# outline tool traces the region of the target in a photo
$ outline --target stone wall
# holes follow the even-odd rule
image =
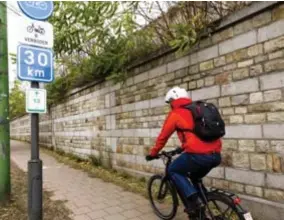
[[[164,103],[164,95],[168,88],[178,85],[188,90],[193,100],[207,100],[218,105],[227,125],[227,133],[224,139],[222,166],[212,171],[205,180],[207,185],[231,190],[242,194],[250,208],[254,210],[254,214],[262,219],[284,219],[283,206],[284,194],[284,60],[284,4],[258,2],[247,8],[229,17],[226,21],[222,22],[218,31],[209,38],[202,40],[199,46],[193,49],[191,53],[182,57],[174,53],[165,54],[133,68],[135,75],[131,77],[123,84],[114,84],[109,81],[71,92],[67,101],[51,108],[48,114],[41,116],[40,121],[40,144],[50,146],[85,157],[92,155],[102,159],[103,164],[143,175],[161,170],[163,166],[162,161],[146,162],[144,156],[153,145],[169,109]],[[15,119],[11,124],[11,136],[15,139],[30,141],[30,122],[29,116]],[[167,147],[174,147],[180,144],[175,136],[169,140]],[[262,208],[265,203],[265,211]]]

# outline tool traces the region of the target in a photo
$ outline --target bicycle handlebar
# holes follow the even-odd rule
[[[171,151],[163,151],[155,156],[156,157],[152,157],[152,160],[156,159],[160,159],[163,155],[164,156],[168,158],[170,158],[178,154],[182,153],[184,149],[180,148],[182,147],[177,147],[177,148]]]

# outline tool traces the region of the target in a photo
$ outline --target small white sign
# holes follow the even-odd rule
[[[46,105],[47,107],[46,98],[46,90],[42,89],[39,89],[31,88],[26,90],[26,112],[31,113],[46,113]]]
[[[253,220],[252,215],[251,217],[251,213],[247,212],[249,213],[244,214],[244,219],[247,220]]]
[[[19,26],[18,30],[19,30],[18,34],[19,42],[24,44],[37,46],[39,47],[52,48],[54,43],[53,28],[53,27],[50,23],[46,22],[39,21],[33,20],[25,20],[27,19],[23,20]]]

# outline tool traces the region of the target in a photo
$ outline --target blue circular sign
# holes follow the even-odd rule
[[[24,14],[32,19],[39,20],[45,20],[49,17],[50,17],[53,11],[54,6],[52,1],[18,1],[18,4],[20,8]]]

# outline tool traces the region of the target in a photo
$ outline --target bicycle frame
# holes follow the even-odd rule
[[[239,219],[252,219],[250,212],[248,212],[241,207],[239,197],[233,193],[224,190],[213,188],[209,188],[209,192],[202,182],[202,179],[200,179],[196,182],[193,183],[197,190],[201,199],[202,199],[205,205],[204,210],[203,208],[192,212],[188,212],[189,205],[187,199],[172,180],[169,173],[169,168],[173,160],[172,157],[182,152],[177,149],[169,152],[163,152],[157,155],[155,159],[163,159],[165,166],[165,171],[160,184],[158,194],[158,199],[164,199],[170,186],[173,189],[177,196],[182,202],[185,208],[185,211],[188,215],[189,219],[202,219],[206,218],[208,213],[212,220],[216,220],[220,216],[214,216],[213,210],[209,206],[209,200],[212,195],[216,194],[223,197],[230,199],[234,206],[237,210],[238,216],[244,216]],[[191,182],[190,173],[187,176]],[[177,199],[177,205],[179,205],[179,201]],[[210,211],[207,213],[206,210]],[[214,200],[212,200],[215,205]],[[228,208],[230,207],[232,206],[228,206]]]
[[[163,189],[166,182],[168,181],[172,184],[183,204],[186,209],[189,208],[188,205],[187,200],[183,194],[178,188],[175,183],[171,180],[168,169],[169,169],[169,167],[172,162],[172,157],[170,156],[165,156],[167,161],[166,160],[165,167],[165,175],[163,179],[159,189],[158,196],[159,199],[163,198],[166,194],[167,190],[165,189],[164,193],[163,190]],[[213,212],[212,214],[210,207],[209,209],[208,204],[208,203],[206,195],[207,191],[201,180],[197,183],[197,189],[203,201],[207,207],[210,213],[209,213],[214,220]],[[190,175],[188,175],[189,181],[190,179]]]

